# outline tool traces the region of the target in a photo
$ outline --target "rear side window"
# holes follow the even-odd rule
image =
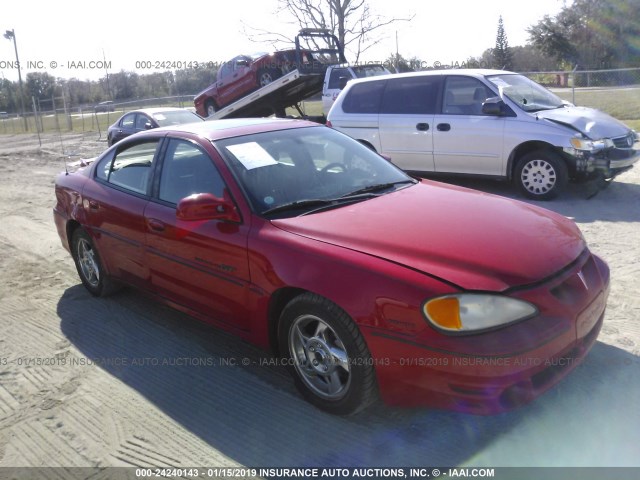
[[[120,126],[123,128],[133,129],[135,122],[135,113],[131,113],[133,114],[128,114],[126,115],[122,118]]]
[[[440,76],[426,76],[422,77],[411,77],[390,79],[384,92],[382,103],[381,113],[392,114],[431,114],[436,113],[436,106],[440,81]]]
[[[379,113],[382,95],[385,85],[385,81],[373,81],[353,85],[347,94],[343,102],[342,106],[344,113],[356,113],[375,114]]]
[[[109,170],[107,181],[109,183],[139,194],[146,194],[151,176],[151,170],[159,140],[154,140],[137,144],[117,152]],[[98,165],[97,175],[100,177],[103,173]]]
[[[351,78],[349,71],[345,68],[336,68],[331,72],[329,82],[328,89],[340,89],[340,77],[344,77]]]

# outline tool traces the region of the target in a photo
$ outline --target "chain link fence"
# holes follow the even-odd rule
[[[43,133],[49,132],[56,133],[72,132],[96,135],[98,139],[106,139],[106,131],[118,118],[128,111],[144,108],[157,107],[170,107],[193,108],[193,95],[174,96],[144,99],[101,105],[68,106],[66,97],[55,97],[48,99],[32,99],[29,111],[24,116],[10,115],[4,112],[0,112],[0,134]]]

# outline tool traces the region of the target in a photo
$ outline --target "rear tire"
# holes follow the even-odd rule
[[[83,284],[88,291],[93,295],[99,297],[107,296],[113,293],[119,289],[119,285],[112,281],[107,275],[97,251],[91,238],[83,228],[78,228],[73,232],[71,248],[72,254],[78,273]]]
[[[364,340],[355,323],[343,310],[328,300],[315,294],[306,293],[295,298],[285,307],[280,318],[278,333],[278,339],[280,350],[294,379],[296,386],[305,399],[317,407],[332,414],[345,415],[353,414],[365,408],[377,399],[377,388],[372,359]]]
[[[525,196],[532,199],[541,200],[548,200],[554,198],[565,188],[568,181],[568,172],[567,165],[561,157],[552,151],[546,150],[540,150],[524,155],[517,163],[514,177],[514,181]]]
[[[257,74],[257,78],[258,88],[264,87],[268,85],[278,78],[279,76],[274,70],[270,69],[263,69],[258,70]]]

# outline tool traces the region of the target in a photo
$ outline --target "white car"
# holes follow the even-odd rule
[[[327,115],[339,94],[346,85],[348,81],[358,78],[367,78],[375,76],[387,75],[391,73],[381,64],[374,64],[346,65],[334,65],[327,68],[323,85],[322,102],[324,115]]]
[[[521,75],[500,70],[442,70],[383,76],[350,81],[337,99],[328,115],[328,125],[351,136],[378,152],[389,156],[396,165],[408,171],[484,176],[514,181],[527,197],[543,200],[555,197],[568,181],[588,178],[600,174],[608,179],[630,168],[640,157],[640,144],[638,134],[619,121],[595,109],[573,106],[540,85]]]

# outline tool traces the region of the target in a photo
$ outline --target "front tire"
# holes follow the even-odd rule
[[[562,158],[554,152],[546,150],[540,150],[525,155],[517,162],[514,180],[523,194],[529,198],[539,200],[548,200],[556,197],[565,187],[568,181],[568,172],[566,164]]]
[[[79,228],[74,231],[72,238],[72,254],[78,273],[83,284],[88,291],[93,295],[99,297],[107,296],[115,292],[119,287],[107,276],[97,251],[91,238],[85,230]]]
[[[305,399],[317,407],[332,414],[346,415],[356,413],[375,401],[377,397],[377,389],[371,355],[355,323],[342,309],[326,299],[315,294],[307,293],[297,297],[288,304],[283,311],[280,320],[278,334],[279,347],[294,378],[296,386]]]
[[[217,108],[216,107],[215,103],[211,100],[210,100],[205,103],[205,112],[207,117],[209,117],[216,113]]]

